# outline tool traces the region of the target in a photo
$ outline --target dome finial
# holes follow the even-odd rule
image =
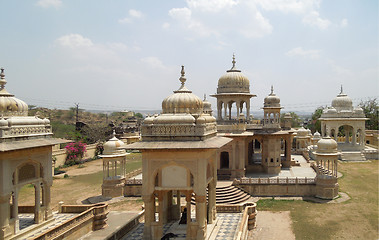
[[[204,100],[202,101],[206,101],[206,94],[204,92]]]
[[[181,83],[183,87],[186,81],[185,72],[183,64],[181,67],[181,77],[178,79],[182,82]]]
[[[232,69],[236,68],[235,67],[236,62],[235,59],[235,55],[233,52],[233,58],[232,62],[233,66],[232,64]]]
[[[271,85],[271,94],[272,96],[274,92],[273,85]]]
[[[5,88],[5,84],[8,82],[5,80],[4,68],[1,68],[0,71],[1,69],[0,76],[0,90],[3,90]]]
[[[343,94],[343,85],[341,83],[341,89],[340,94]]]

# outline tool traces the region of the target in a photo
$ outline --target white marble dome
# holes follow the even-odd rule
[[[316,131],[313,136],[314,139],[320,139],[321,138],[321,134],[317,131]]]
[[[341,91],[339,95],[337,95],[337,97],[332,100],[332,107],[336,109],[338,112],[343,111],[351,111],[353,110],[353,106],[352,99],[344,93],[343,92],[342,85],[341,87]]]
[[[218,83],[217,94],[223,93],[250,93],[250,82],[248,78],[243,74],[242,75],[241,70],[236,69],[235,65],[236,61],[235,62],[235,58],[233,55],[233,62],[232,60],[233,65],[231,69],[227,70],[226,74],[225,74],[219,78]]]
[[[264,107],[280,107],[280,98],[277,96],[276,95],[273,90],[273,86],[271,86],[271,92],[266,98],[265,96],[264,103]]]
[[[162,102],[162,114],[169,113],[175,114],[180,113],[201,114],[203,111],[203,101],[189,90],[185,86],[186,79],[185,77],[184,66],[182,66],[181,75],[180,80],[182,84],[180,88],[171,95],[165,98]]]
[[[338,152],[337,147],[337,142],[333,139],[328,136],[321,139],[317,142],[317,153],[326,154],[333,154]]]
[[[296,133],[297,133],[297,136],[307,136],[309,132],[308,131],[308,130],[303,127],[299,128],[301,129],[298,129]]]
[[[17,98],[12,94],[8,93],[5,88],[7,82],[5,79],[4,70],[2,67],[0,75],[0,115],[5,116],[3,117],[14,116],[27,116],[28,114],[28,105],[23,101]]]
[[[99,157],[112,157],[125,156],[126,154],[125,148],[124,150],[125,145],[123,142],[115,137],[115,132],[113,132],[113,137],[105,143],[104,144],[104,149],[103,154]]]

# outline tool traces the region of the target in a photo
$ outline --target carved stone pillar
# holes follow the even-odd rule
[[[154,223],[155,221],[155,204],[153,195],[143,195],[142,198],[144,202],[145,209],[145,213],[144,215],[145,221],[144,228],[143,237],[145,240],[152,239],[151,225],[153,221]]]
[[[196,219],[198,224],[198,228],[197,232],[196,239],[200,240],[205,239],[206,235],[206,226],[207,228],[206,219],[206,196],[198,195],[196,195]]]
[[[41,222],[40,215],[40,184],[39,182],[35,184],[34,183],[35,191],[35,210],[34,214],[35,214],[34,218],[34,222],[37,224],[39,224]]]

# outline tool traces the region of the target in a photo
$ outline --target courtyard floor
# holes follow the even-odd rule
[[[310,167],[310,163],[307,163],[307,162],[303,156],[299,155],[292,155],[293,159],[301,165],[299,166],[293,166],[290,168],[282,168],[280,173],[278,174],[255,173],[246,172],[246,177],[255,178],[265,178],[270,177],[268,178],[279,177],[294,177],[305,178],[303,177],[311,178],[315,178],[316,176],[316,172]]]
[[[208,224],[207,229],[207,239],[222,240],[230,240],[234,239],[237,230],[242,218],[242,213],[217,213],[217,222],[214,224]],[[186,239],[186,229],[187,225],[179,225],[177,220],[176,222],[172,222],[168,223],[163,226],[163,235],[167,233],[173,233],[177,235],[174,239],[180,240],[182,239]],[[139,240],[143,238],[143,233],[144,223],[140,223],[140,224],[125,236],[121,240]],[[193,211],[192,213],[192,218],[195,218]]]

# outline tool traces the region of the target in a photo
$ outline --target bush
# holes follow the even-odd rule
[[[65,173],[64,178],[69,178],[69,176],[70,175],[66,174]]]
[[[67,144],[65,148],[66,150],[66,155],[67,155],[65,164],[68,165],[72,165],[78,162],[80,162],[84,155],[86,151],[86,144],[79,141],[80,142],[75,142]]]
[[[100,142],[96,145],[95,152],[95,156],[97,156],[103,154],[104,148],[103,144],[104,143]]]

